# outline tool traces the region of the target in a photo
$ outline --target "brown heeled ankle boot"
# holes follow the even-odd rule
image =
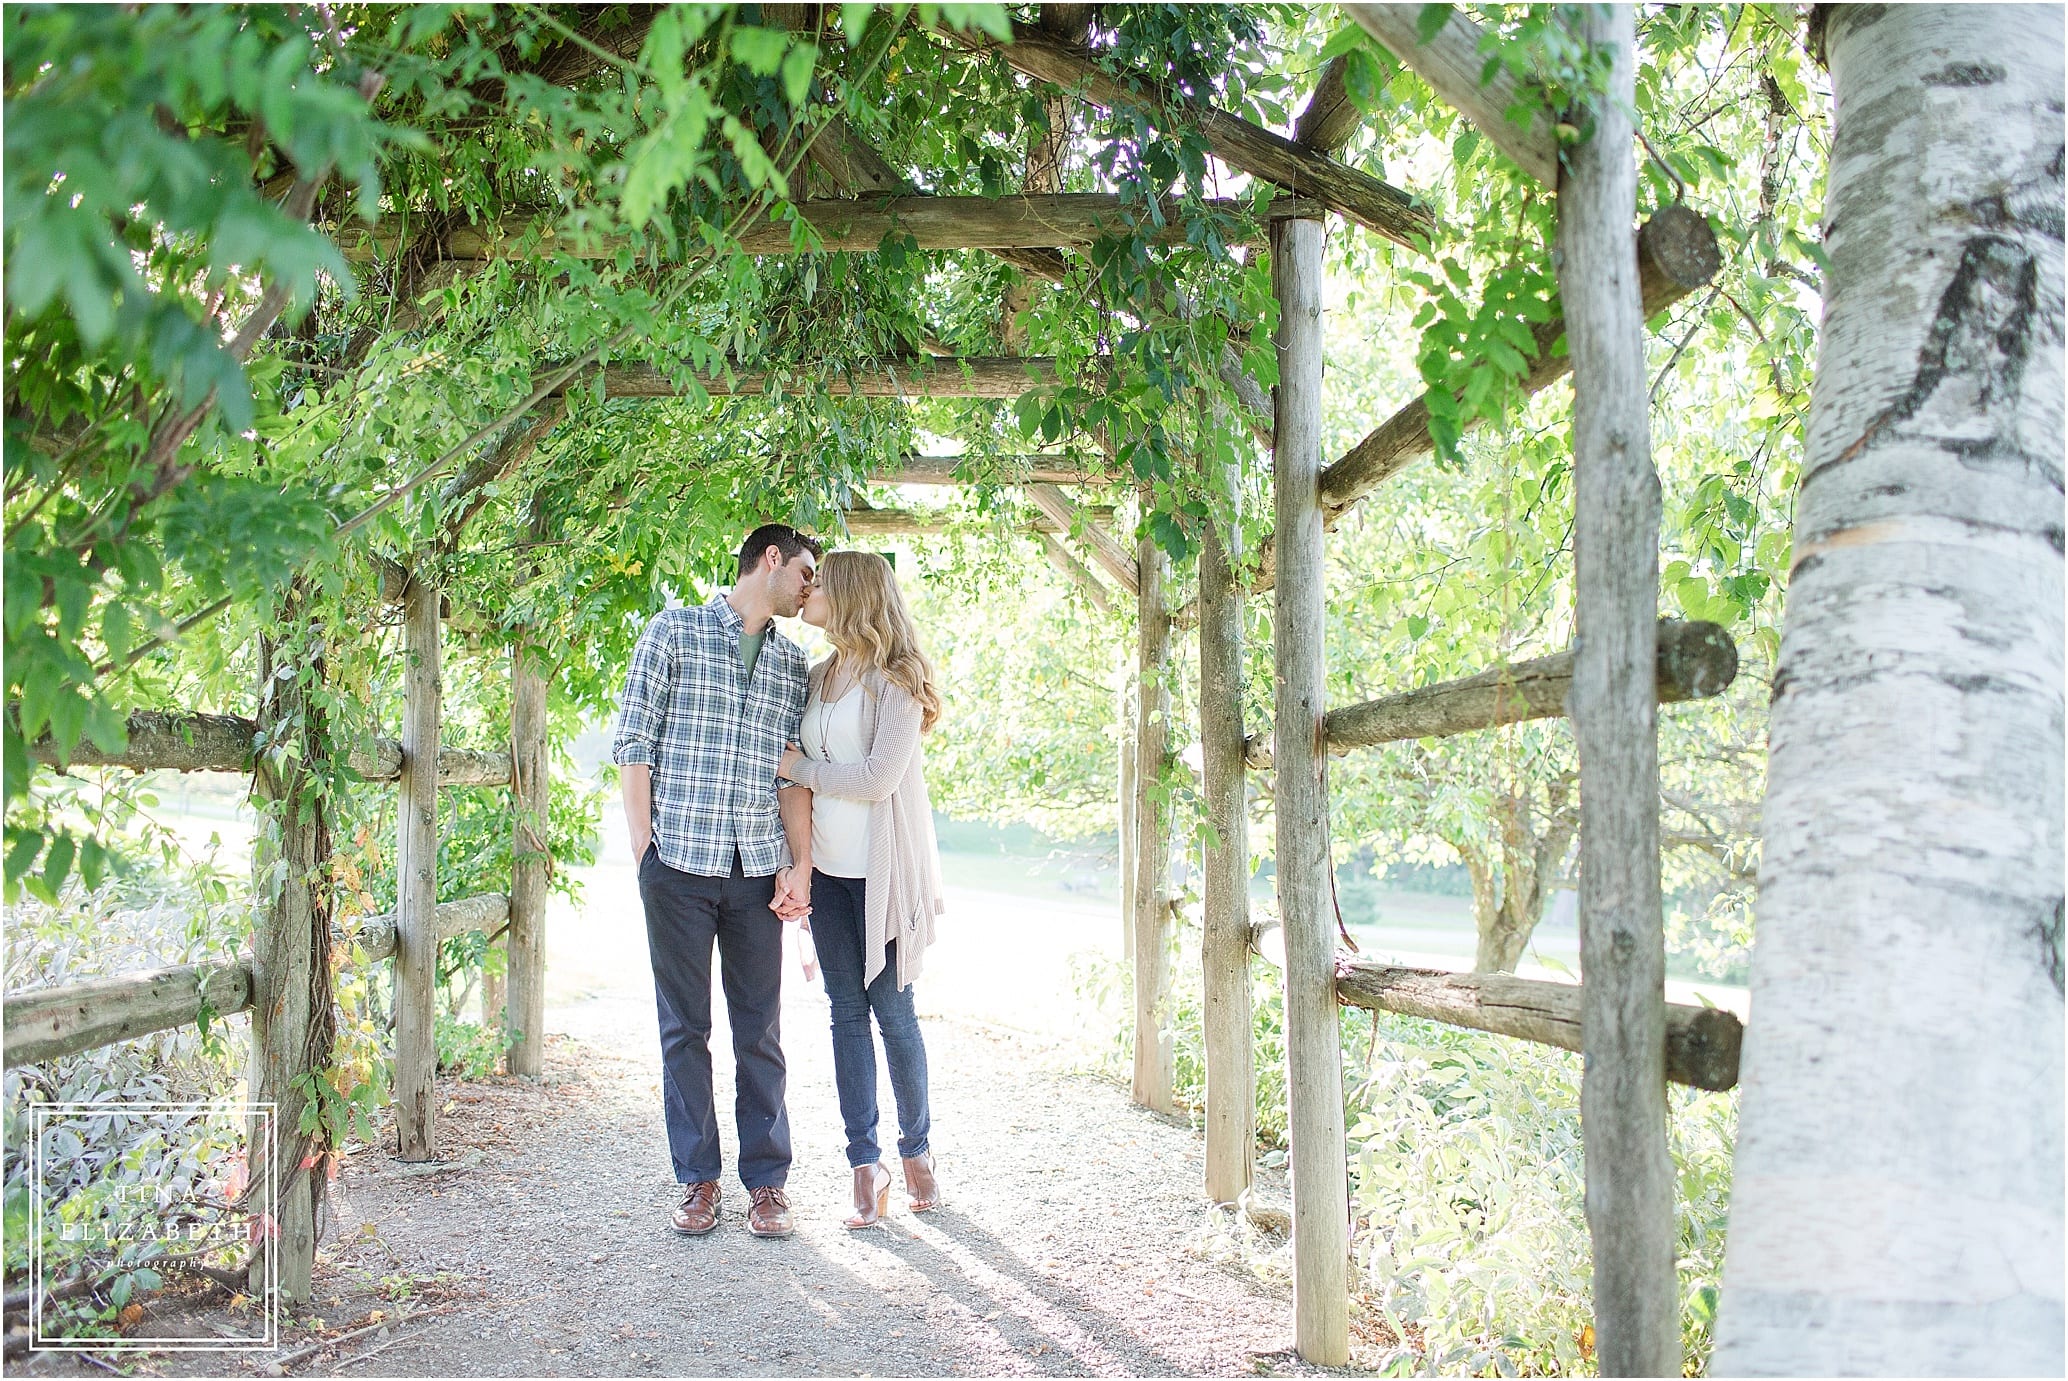
[[[888,1169],[879,1162],[853,1169],[853,1190],[854,1214],[844,1220],[844,1226],[852,1230],[877,1225],[887,1211],[891,1177]]]

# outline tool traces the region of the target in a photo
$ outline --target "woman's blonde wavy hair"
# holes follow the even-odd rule
[[[856,551],[827,552],[818,568],[818,581],[828,600],[827,636],[843,662],[881,671],[888,679],[912,695],[922,708],[922,732],[931,731],[943,710],[930,661],[922,650],[916,626],[889,562],[878,554]]]

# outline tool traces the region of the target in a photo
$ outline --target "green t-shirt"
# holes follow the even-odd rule
[[[761,632],[749,634],[744,631],[740,634],[739,649],[746,680],[751,683],[751,678],[767,632],[766,625]]]

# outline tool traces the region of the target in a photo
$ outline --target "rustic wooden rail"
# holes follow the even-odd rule
[[[902,360],[880,361],[868,370],[826,381],[828,392],[838,396],[885,398],[1015,398],[1054,381],[1054,359],[1035,356],[954,357],[918,356]],[[599,371],[605,398],[661,399],[685,396],[692,392],[652,365],[626,364],[580,374],[556,392],[576,395],[595,388]],[[762,370],[736,370],[730,376],[700,375],[696,384],[709,396],[758,396],[768,393],[775,378]]]
[[[1582,1050],[1582,985],[1519,978],[1505,973],[1463,972],[1386,965],[1339,952],[1337,960],[1337,993],[1346,1004],[1529,1040],[1576,1052]],[[1743,1027],[1737,1015],[1724,1009],[1671,1003],[1666,1005],[1666,1073],[1671,1081],[1708,1090],[1727,1090],[1737,1083]]]
[[[875,251],[888,236],[908,236],[921,250],[1083,248],[1105,236],[1124,236],[1149,219],[1149,206],[1111,193],[1054,193],[1005,197],[905,195],[812,199],[794,203],[798,218],[812,228],[821,251]],[[490,225],[459,224],[446,231],[433,248],[444,260],[481,261],[559,253],[598,259],[613,259],[627,243],[623,236],[560,236],[552,225],[541,227],[534,216],[518,213]],[[391,256],[407,242],[407,230],[339,225],[339,242],[350,263]],[[1266,239],[1261,227],[1252,224],[1248,204],[1233,199],[1209,199],[1200,206],[1225,224],[1224,244],[1259,245]],[[765,219],[741,232],[739,246],[748,254],[777,255],[797,253],[789,223]],[[1168,198],[1156,209],[1163,224],[1148,236],[1158,244],[1185,243],[1189,233],[1181,202]],[[1287,196],[1271,203],[1264,220],[1317,213],[1315,202]]]
[[[251,1003],[252,975],[248,960],[224,963],[173,966],[6,994],[4,1001],[6,1020],[5,1067],[36,1063],[196,1022],[204,1004],[217,1016],[244,1011]],[[508,895],[490,892],[438,905],[434,918],[439,940],[474,930],[491,932],[509,917]],[[333,926],[335,944],[355,937],[370,963],[394,957],[397,919],[392,912],[366,918],[354,936]]]
[[[62,761],[48,737],[38,741],[30,751],[36,761],[55,766],[111,766],[141,772],[158,770],[248,772],[252,765],[252,746],[258,725],[251,719],[230,715],[139,711],[128,716],[128,745],[119,753],[108,753],[84,739]],[[511,780],[509,751],[441,747],[438,753],[438,781],[440,786],[503,786]],[[385,782],[399,779],[403,753],[398,739],[378,739],[370,750],[352,754],[349,765],[366,781]]]
[[[1531,719],[1563,716],[1573,674],[1573,652],[1569,651],[1329,711],[1323,720],[1328,748],[1339,751],[1409,739],[1453,736]],[[1702,621],[1659,621],[1656,684],[1658,704],[1676,703],[1718,695],[1735,680],[1738,662],[1735,646],[1722,626]],[[1261,771],[1273,766],[1269,732],[1250,735],[1245,744],[1245,763]]]

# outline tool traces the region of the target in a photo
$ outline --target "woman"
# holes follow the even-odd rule
[[[836,551],[827,554],[801,611],[804,621],[824,629],[835,653],[812,669],[799,738],[782,756],[780,774],[813,792],[811,930],[830,1003],[836,1081],[853,1174],[855,1213],[844,1221],[851,1230],[874,1225],[886,1211],[891,1175],[879,1160],[875,1046],[870,1014],[881,1032],[899,1118],[904,1181],[911,1211],[924,1212],[940,1202],[929,1138],[926,1056],[911,988],[942,907],[937,848],[923,772],[921,737],[940,716],[941,701],[912,618],[887,560],[871,553]]]

